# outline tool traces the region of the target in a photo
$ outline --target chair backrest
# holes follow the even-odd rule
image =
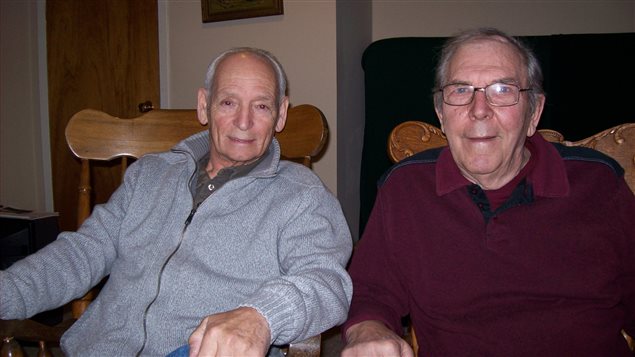
[[[635,123],[625,123],[603,131],[583,140],[573,142],[564,140],[564,136],[559,132],[548,129],[542,129],[538,131],[548,141],[561,143],[567,146],[580,146],[593,148],[615,159],[625,170],[624,177],[631,190],[635,193]],[[440,129],[430,124],[418,121],[406,121],[396,126],[389,135],[387,148],[389,158],[395,163],[424,150],[440,147],[447,145],[447,139]],[[409,328],[406,338],[412,345],[416,356],[419,349],[414,328]],[[622,331],[631,350],[635,350],[635,340]]]
[[[114,117],[104,112],[92,109],[85,109],[73,115],[67,124],[65,132],[67,144],[75,156],[81,159],[81,164],[77,220],[78,226],[90,215],[91,205],[91,198],[90,160],[108,161],[122,157],[121,178],[126,169],[128,157],[137,158],[147,153],[152,152],[166,151],[180,140],[204,129],[197,120],[195,110],[154,110],[137,118],[125,119]]]
[[[129,119],[122,119],[94,109],[85,109],[72,116],[67,125],[65,134],[68,145],[74,155],[81,159],[82,163],[79,192],[78,217],[78,226],[90,213],[90,160],[108,161],[120,157],[124,158],[122,164],[122,177],[127,165],[126,157],[138,158],[147,153],[164,151],[168,150],[181,140],[206,128],[197,121],[196,110],[153,110],[138,117]],[[304,104],[289,108],[285,129],[276,135],[281,147],[281,155],[286,159],[299,162],[310,168],[313,160],[321,154],[328,137],[328,128],[327,123],[321,111],[313,105]]]
[[[542,129],[538,131],[548,141],[561,143],[567,146],[581,146],[595,149],[615,159],[625,170],[625,179],[632,191],[635,192],[635,123],[627,123],[610,128],[585,139],[573,142],[565,140],[563,135],[556,131],[548,129]],[[400,124],[391,131],[388,142],[388,155],[393,162],[397,162],[420,151],[447,145],[446,137],[439,128],[427,123],[416,121],[408,121]]]
[[[312,162],[320,157],[327,142],[329,132],[326,120],[322,112],[316,107],[312,105],[304,104],[290,108],[288,112],[287,121],[284,130],[276,135],[281,147],[281,156],[285,159],[299,162],[312,169]]]

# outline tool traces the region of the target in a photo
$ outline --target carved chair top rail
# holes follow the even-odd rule
[[[107,161],[122,156],[138,158],[146,153],[166,151],[179,141],[198,132],[206,130],[207,126],[203,126],[198,122],[196,109],[182,109],[154,110],[135,118],[121,118],[112,116],[99,110],[85,109],[73,115],[66,128],[66,137],[69,147],[75,156],[82,159],[101,160]],[[320,154],[326,144],[328,136],[328,125],[321,111],[313,105],[303,104],[289,109],[285,130],[275,135],[281,143],[281,156],[291,159],[311,158]]]

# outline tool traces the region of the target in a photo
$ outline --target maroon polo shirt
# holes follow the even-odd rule
[[[635,198],[622,177],[623,172],[617,163],[596,151],[584,148],[571,148],[546,142],[539,134],[526,141],[533,158],[511,187],[504,187],[506,199],[491,207],[488,197],[497,196],[496,192],[485,192],[461,175],[447,148],[420,153],[394,166],[381,179],[374,209],[353,257],[349,271],[354,283],[353,302],[344,329],[360,321],[371,319],[383,321],[398,333],[402,332],[401,317],[409,314],[416,330],[422,356],[629,356],[627,346],[619,331],[624,328],[633,336],[635,329]]]

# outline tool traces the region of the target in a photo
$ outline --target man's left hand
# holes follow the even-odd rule
[[[189,338],[190,352],[190,357],[203,356],[207,357],[216,356],[248,356],[261,357],[267,354],[270,343],[270,332],[267,320],[255,309],[248,307],[242,307],[226,312],[207,316],[195,330]]]

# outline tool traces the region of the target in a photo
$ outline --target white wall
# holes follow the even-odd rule
[[[462,0],[448,1],[436,0],[428,1],[406,0],[373,0],[373,40],[394,37],[418,36],[441,37],[452,35],[460,30],[476,27],[489,26],[499,28],[513,35],[540,35],[561,34],[631,32],[635,31],[635,0]]]
[[[371,42],[371,28],[372,2],[368,1],[339,1],[337,5],[337,86],[338,90],[337,103],[337,122],[339,135],[338,139],[337,162],[338,196],[355,241],[358,237],[358,224],[360,209],[360,201],[359,188],[365,112],[364,107],[364,75],[361,65],[362,53]]]
[[[47,203],[47,198],[51,198],[49,161],[48,152],[48,125],[40,122],[39,63],[38,46],[41,39],[37,34],[43,24],[38,22],[38,11],[43,10],[41,2],[30,1],[0,0],[0,205],[39,210],[52,209],[52,201]]]

